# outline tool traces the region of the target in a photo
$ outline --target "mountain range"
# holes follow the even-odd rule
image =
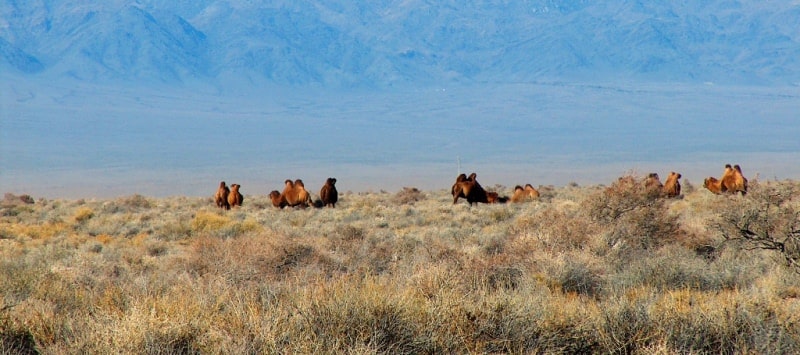
[[[452,0],[397,0],[375,1],[323,0],[241,0],[151,1],[7,0],[0,3],[0,70],[14,78],[41,78],[49,81],[66,79],[92,83],[113,83],[187,85],[198,82],[220,85],[227,83],[258,85],[266,84],[341,88],[422,85],[574,81],[587,82],[606,81],[714,83],[744,85],[797,85],[800,81],[800,1],[726,0],[668,2],[635,0],[600,2],[581,0],[458,1]]]

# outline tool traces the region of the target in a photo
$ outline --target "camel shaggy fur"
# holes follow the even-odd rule
[[[723,192],[722,181],[721,181],[714,177],[709,177],[704,180],[704,187],[708,189],[710,191],[715,194],[720,194]]]
[[[452,189],[452,193],[454,197],[453,204],[456,204],[459,198],[465,198],[470,205],[480,203],[489,203],[486,191],[482,187],[476,180],[477,175],[473,172],[470,176],[463,180],[463,174],[458,176]]]
[[[722,191],[734,194],[741,192],[744,196],[747,191],[747,179],[742,175],[741,170],[738,164],[733,167],[729,164],[726,164],[724,172],[721,179],[722,185]]]
[[[230,207],[242,206],[243,200],[243,195],[239,192],[240,186],[239,184],[232,184],[228,196],[227,200]]]
[[[534,188],[531,184],[526,184],[525,187],[519,185],[515,186],[514,192],[510,200],[514,203],[519,203],[533,200],[538,199],[540,195],[539,191]]]
[[[288,204],[286,200],[280,192],[276,190],[274,190],[270,192],[269,196],[274,207],[279,208],[283,208],[287,206]]]
[[[214,197],[215,203],[217,207],[222,208],[226,210],[230,210],[230,204],[229,206],[228,198],[230,191],[226,185],[225,181],[221,181],[217,190]]]
[[[323,206],[335,207],[338,200],[338,192],[335,186],[337,179],[329,177],[325,183],[322,187],[320,191],[320,197]]]
[[[663,187],[663,192],[664,196],[669,197],[676,197],[680,196],[681,191],[680,178],[683,176],[679,173],[671,172],[667,179]]]
[[[312,203],[310,195],[305,188],[302,180],[298,179],[293,182],[287,179],[285,182],[285,187],[282,195],[286,202],[288,206],[294,207],[298,206],[302,208],[306,208]]]

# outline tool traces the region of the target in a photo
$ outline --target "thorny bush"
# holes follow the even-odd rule
[[[730,201],[721,212],[717,228],[722,236],[727,241],[738,242],[743,248],[751,250],[759,249],[774,251],[786,264],[800,274],[800,208],[800,201],[797,197],[798,184],[790,182],[770,182],[762,184],[751,181],[747,197],[729,196]]]

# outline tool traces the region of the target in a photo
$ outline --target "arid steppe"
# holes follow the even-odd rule
[[[800,353],[800,274],[796,262],[800,227],[800,182],[751,180],[747,195],[716,195],[703,188],[702,181],[682,180],[682,196],[669,200],[641,190],[639,175],[602,185],[538,186],[540,199],[523,203],[469,206],[464,202],[453,205],[449,189],[359,193],[341,191],[336,208],[274,209],[267,195],[245,195],[243,205],[227,211],[216,207],[212,199],[215,183],[210,184],[208,197],[151,197],[138,195],[109,199],[23,199],[7,193],[0,216],[0,353],[125,353],[148,354],[234,353],[615,353],[638,354],[703,353]],[[511,195],[514,186],[483,186],[502,195]]]

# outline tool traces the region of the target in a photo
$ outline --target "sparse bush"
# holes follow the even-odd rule
[[[365,236],[365,233],[363,229],[352,225],[347,225],[339,229],[338,234],[342,240],[349,241],[354,241],[363,240]]]
[[[586,198],[582,205],[585,212],[591,219],[606,229],[605,237],[609,246],[624,250],[629,248],[647,250],[678,240],[680,231],[677,216],[670,214],[665,204],[666,199],[660,198],[660,191],[646,188],[641,179],[632,175],[627,175],[620,178],[609,187]]]
[[[488,255],[498,255],[502,253],[505,249],[507,238],[500,236],[496,237],[489,238],[483,245],[483,252]]]
[[[174,241],[186,239],[192,236],[193,231],[192,224],[187,222],[184,219],[180,218],[176,221],[167,222],[160,228],[155,231],[155,236],[160,239],[168,241]]]
[[[160,256],[165,255],[168,250],[168,246],[163,243],[153,243],[155,244],[148,245],[147,250],[148,255],[153,256]]]
[[[640,209],[652,207],[661,204],[658,193],[651,189],[646,188],[641,178],[633,175],[625,175],[616,181],[609,187],[597,193],[590,195],[584,202],[584,209],[588,215],[594,220],[604,223],[610,223],[616,221],[624,215]]]
[[[514,217],[515,213],[511,209],[505,208],[501,206],[497,206],[497,208],[492,209],[489,213],[490,223],[500,223],[510,219]]]
[[[230,238],[237,237],[250,232],[260,231],[261,227],[256,221],[248,219],[242,220],[235,220],[229,215],[219,214],[222,212],[213,212],[199,211],[195,216],[191,223],[191,229],[194,234],[200,234],[211,235],[223,238]],[[172,227],[180,227],[176,229],[171,229],[172,232],[176,232],[179,236],[185,232],[180,224]]]
[[[213,232],[221,229],[225,226],[231,223],[230,218],[216,213],[202,211],[195,214],[191,224],[194,231],[199,232]]]
[[[30,195],[26,194],[20,195],[18,196],[11,193],[5,193],[3,200],[0,200],[0,207],[7,207],[14,206],[22,204],[34,204],[35,200]]]
[[[799,189],[796,184],[789,182],[782,183],[778,182],[761,184],[754,180],[750,185],[747,197],[732,199],[722,212],[717,228],[723,237],[729,241],[738,242],[746,248],[769,250],[774,251],[783,261],[787,265],[800,273],[800,201],[796,197]]]
[[[613,277],[610,283],[618,289],[629,289],[644,286],[652,287],[663,292],[685,289],[712,291],[718,291],[736,286],[736,280],[726,279],[726,273],[720,272],[709,273],[710,266],[705,260],[697,256],[690,250],[679,248],[667,248],[650,254],[645,257],[633,259],[617,273]]]
[[[539,195],[539,200],[545,202],[549,202],[553,200],[556,196],[557,192],[556,187],[552,185],[539,185],[538,189],[540,196]]]
[[[597,227],[593,225],[592,221],[579,215],[577,210],[569,207],[551,205],[535,211],[533,214],[520,216],[512,228],[512,233],[533,235],[549,250],[563,251],[573,249],[589,248],[591,239],[596,231]]]
[[[383,285],[367,279],[365,282],[347,283],[332,282],[329,287],[323,287],[314,299],[308,304],[299,305],[303,321],[303,327],[313,334],[318,347],[333,352],[343,352],[356,348],[366,348],[379,353],[428,353],[434,351],[431,341],[422,335],[418,326],[423,325],[415,320],[414,307],[394,289],[388,289]]]
[[[145,333],[140,345],[138,348],[142,353],[151,355],[174,354],[202,354],[203,352],[198,343],[198,339],[201,335],[198,330],[188,326],[181,327],[166,327],[158,329],[153,329]]]
[[[81,223],[85,222],[92,218],[94,215],[94,211],[90,208],[86,207],[82,207],[77,210],[73,218],[76,222]]]
[[[103,247],[103,245],[99,243],[95,243],[97,244],[93,244],[89,247],[89,251],[93,252],[94,253],[99,253],[102,251]]]
[[[148,199],[141,195],[136,194],[131,196],[122,198],[104,203],[102,209],[104,213],[118,213],[138,211],[146,209],[150,209],[152,205]]]
[[[495,267],[489,271],[490,273],[487,280],[488,284],[491,289],[503,289],[510,290],[517,289],[520,285],[523,275],[522,271],[520,269],[513,267]]]
[[[600,312],[597,326],[598,338],[604,353],[627,354],[634,354],[640,349],[646,349],[652,345],[656,339],[656,330],[658,326],[652,319],[648,310],[650,300],[646,298],[635,297],[631,299],[613,298],[603,303]]]
[[[2,204],[7,204],[11,203],[16,202],[17,198],[13,193],[6,192],[5,194],[4,192],[4,197],[2,201],[4,203]]]
[[[337,227],[329,237],[328,237],[330,241],[332,250],[338,253],[344,253],[345,255],[355,253],[360,249],[363,244],[363,241],[367,234],[362,228],[349,224],[346,225]]]
[[[394,195],[393,200],[396,204],[400,205],[409,204],[413,205],[416,202],[425,199],[425,195],[418,189],[414,187],[403,187],[403,189]]]
[[[681,186],[682,187],[681,191],[683,195],[687,195],[692,193],[695,192],[695,186],[690,182],[688,178],[684,178],[682,183]]]
[[[684,353],[724,353],[728,354],[753,352],[762,353],[796,353],[800,347],[800,342],[796,337],[788,335],[785,327],[780,325],[781,313],[769,308],[764,301],[730,292],[722,293],[723,297],[711,298],[704,294],[688,290],[682,290],[661,295],[653,305],[652,315],[663,331],[666,344],[675,352]],[[709,317],[719,321],[709,322]]]
[[[744,225],[755,235],[786,236],[793,227],[788,211],[800,210],[794,188],[778,182],[770,194],[756,181],[746,197],[713,195],[700,188],[677,201],[653,198],[633,180],[602,186],[552,188],[548,197],[529,204],[507,205],[453,206],[450,190],[428,191],[420,199],[396,200],[399,194],[379,193],[347,194],[347,205],[337,209],[272,209],[267,196],[248,196],[249,204],[233,211],[218,211],[208,197],[145,198],[137,195],[110,200],[55,200],[0,209],[0,278],[0,352],[27,353],[656,353],[799,353],[800,326],[797,321],[800,274],[764,257],[775,250],[755,248],[740,236]],[[705,245],[714,249],[698,254]]]
[[[606,239],[609,246],[618,246],[624,248],[645,249],[643,250],[653,249],[674,241],[678,239],[679,227],[677,223],[677,216],[671,215],[668,212],[661,204],[637,209],[629,212],[620,217],[617,222],[613,224],[606,235]]]
[[[5,317],[0,317],[0,353],[5,354],[31,355],[40,353],[33,335],[30,331],[13,323]],[[6,310],[0,310],[1,313]]]
[[[275,272],[279,274],[284,274],[292,268],[297,267],[302,262],[304,262],[310,258],[314,253],[314,249],[307,245],[294,244],[283,248],[276,254],[272,264],[274,264]]]
[[[147,209],[151,208],[152,206],[151,202],[145,197],[139,194],[135,194],[126,198],[123,198],[121,202],[125,206],[130,208]]]
[[[558,282],[560,283],[562,291],[568,293],[574,293],[591,297],[597,297],[602,290],[604,281],[599,271],[595,270],[585,263],[572,260],[568,260],[558,276]]]

